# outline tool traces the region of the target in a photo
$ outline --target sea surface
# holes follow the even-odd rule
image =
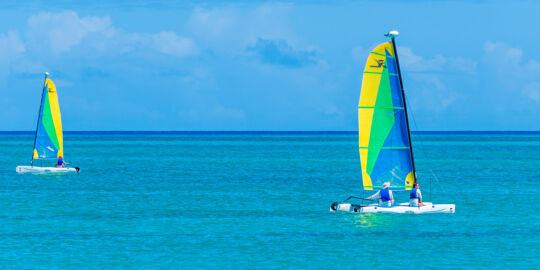
[[[425,133],[412,135],[416,165],[425,201],[456,204],[456,214],[407,215],[379,214],[346,214],[329,212],[330,204],[352,195],[363,196],[360,178],[357,137],[354,133],[173,133],[92,133],[77,132],[64,134],[65,160],[82,169],[79,174],[53,175],[17,175],[15,166],[28,164],[32,155],[33,133],[0,133],[0,269],[109,269],[113,268],[166,269],[505,269],[538,269],[540,265],[540,133]],[[400,193],[398,200],[405,201],[406,193]]]

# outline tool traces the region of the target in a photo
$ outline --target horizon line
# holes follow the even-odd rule
[[[152,130],[89,130],[85,131],[64,131],[63,134],[74,135],[128,135],[132,134],[165,135],[259,135],[327,135],[353,135],[358,133],[358,131],[317,131],[315,130],[307,131],[297,130],[299,131],[273,130],[264,131],[258,130],[216,130],[212,131],[196,130],[191,131],[173,130],[166,130],[162,131]],[[411,134],[416,135],[421,135],[452,134],[456,135],[477,134],[495,135],[500,134],[540,134],[540,130],[536,131],[499,130],[455,130],[451,131],[435,130],[426,130],[424,131],[411,131]],[[30,135],[35,134],[35,131],[0,131],[0,135]]]

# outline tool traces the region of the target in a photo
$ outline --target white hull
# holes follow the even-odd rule
[[[16,172],[19,173],[64,173],[73,172],[77,172],[80,170],[77,168],[66,167],[62,168],[52,167],[47,167],[27,166],[17,166],[16,168]]]
[[[365,213],[386,213],[409,214],[416,214],[439,213],[455,213],[455,204],[434,204],[427,202],[429,203],[423,203],[426,205],[419,207],[413,207],[409,206],[409,203],[401,203],[391,207],[381,207],[376,204],[363,205],[359,205],[347,203],[343,203],[332,205],[330,211],[334,212],[338,211],[342,212]]]

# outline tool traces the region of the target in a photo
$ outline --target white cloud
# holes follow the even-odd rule
[[[0,57],[4,58],[8,58],[21,54],[25,52],[25,47],[19,36],[17,32],[13,31],[8,31],[8,33],[6,34],[0,34]]]
[[[223,5],[222,7],[209,9],[205,8],[196,8],[191,14],[188,20],[187,26],[191,34],[196,37],[198,42],[203,42],[205,46],[214,51],[222,51],[237,52],[242,50],[249,44],[255,43],[259,37],[264,37],[267,39],[281,39],[286,40],[292,44],[307,47],[307,44],[297,44],[297,34],[293,33],[290,20],[290,13],[295,5],[288,3],[269,3],[255,6],[247,9],[232,5]]]
[[[17,32],[13,31],[9,31],[5,34],[0,32],[0,78],[5,78],[9,73],[13,71],[13,66],[21,66],[21,59],[25,52],[26,48],[23,42],[20,38]]]
[[[497,80],[507,89],[513,91],[518,91],[530,100],[534,102],[540,102],[540,63],[533,59],[525,60],[523,58],[523,51],[521,48],[511,47],[505,43],[486,41],[483,46],[484,52],[484,61],[489,64],[490,68],[495,71]]]
[[[442,81],[439,75],[435,74],[423,73],[413,73],[408,76],[415,80],[427,84],[431,85],[431,87],[440,90],[445,90],[446,86]]]
[[[496,42],[486,41],[483,47],[485,55],[484,59],[504,78],[506,78],[510,75],[518,77],[528,77],[533,74],[540,77],[540,63],[533,59],[529,59],[528,61],[524,61],[523,56],[523,52],[521,48],[517,48],[511,47],[504,43]]]
[[[358,47],[354,47],[351,51],[351,55],[355,61],[356,61],[363,64],[366,63],[370,51],[367,49],[361,46],[356,46]]]
[[[411,49],[406,47],[398,47],[398,55],[401,62],[401,67],[405,70],[413,72],[439,71],[441,71],[446,63],[447,59],[441,56],[442,55],[437,55],[431,58],[427,59],[423,57],[417,55],[413,53]]]
[[[418,109],[431,112],[440,112],[448,108],[452,104],[463,97],[456,91],[453,91],[453,89],[449,89],[443,81],[440,74],[422,73],[413,73],[408,76],[417,82],[414,89],[415,95],[410,95],[411,101],[414,105],[414,109]]]
[[[192,39],[180,35],[172,31],[164,31],[153,33],[147,33],[129,32],[114,26],[111,19],[106,16],[79,16],[75,11],[63,11],[59,13],[41,12],[28,18],[26,27],[19,31],[11,31],[0,33],[0,81],[4,80],[10,73],[23,74],[28,73],[32,74],[41,73],[48,70],[63,58],[73,57],[80,60],[82,56],[101,57],[116,56],[130,52],[134,54],[159,53],[177,57],[185,57],[191,55],[195,55],[199,53],[198,47]]]
[[[43,53],[51,52],[58,55],[72,51],[76,48],[89,53],[94,53],[98,52],[105,53],[123,53],[133,51],[137,49],[142,50],[152,50],[179,57],[196,54],[198,51],[194,42],[189,38],[181,36],[174,32],[168,31],[164,31],[157,33],[144,33],[130,32],[114,27],[111,19],[106,16],[102,17],[92,16],[81,17],[75,11],[63,11],[58,13],[42,12],[36,15],[32,16],[28,19],[28,27],[25,33],[26,38],[26,42],[33,51]]]
[[[415,54],[409,47],[398,47],[398,54],[402,70],[412,79],[419,83],[417,86],[417,96],[412,99],[416,108],[422,109],[433,112],[440,112],[446,109],[461,98],[464,98],[454,89],[448,89],[447,85],[444,83],[444,79],[447,74],[474,74],[477,66],[477,62],[472,60],[459,57],[449,57],[438,54],[430,57],[426,57]]]
[[[196,8],[191,15],[188,21],[188,26],[201,34],[206,35],[213,35],[213,36],[222,34],[227,28],[233,24],[235,19],[237,16],[235,10],[229,8],[221,9],[215,9],[208,10],[200,8]]]
[[[406,71],[413,72],[462,72],[472,74],[475,72],[477,64],[475,61],[459,57],[455,58],[443,56],[439,54],[431,57],[424,57],[417,55],[408,47],[397,47],[401,67]]]
[[[512,66],[515,66],[520,64],[523,54],[522,49],[518,48],[512,48],[507,45],[508,44],[497,42],[486,41],[483,47],[485,53],[491,56],[497,56],[495,57],[490,57],[490,59],[496,62],[501,63],[508,64]]]
[[[540,83],[535,82],[531,82],[523,87],[522,92],[522,94],[534,101],[536,102],[540,102]]]
[[[311,49],[303,50],[294,48],[284,40],[278,39],[276,40],[259,38],[256,43],[246,48],[249,53],[252,53],[255,57],[259,58],[262,63],[283,66],[281,67],[298,68],[317,64],[320,60],[320,54],[318,51]]]
[[[155,49],[163,53],[181,57],[197,53],[197,49],[194,43],[191,39],[179,36],[173,32],[161,32],[157,34],[151,35],[152,42]]]
[[[42,12],[29,18],[27,36],[30,42],[37,45],[46,45],[48,49],[55,53],[60,53],[68,51],[73,47],[81,43],[83,39],[94,33],[100,34],[100,38],[111,38],[115,33],[110,17],[97,17],[93,16],[83,17],[79,17],[77,13],[73,11],[64,11],[59,13]]]

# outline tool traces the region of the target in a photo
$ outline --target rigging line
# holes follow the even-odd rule
[[[446,193],[445,189],[443,187],[440,183],[440,182],[437,177],[433,171],[433,170],[430,169],[430,171],[437,182],[443,191],[445,193]]]
[[[429,189],[429,198],[432,202],[432,178],[430,178]]]
[[[407,110],[411,113],[411,117],[413,121],[415,128],[418,132],[419,129],[417,123],[414,116],[414,111],[411,105],[412,105],[407,96],[405,96],[406,101],[409,107],[409,110]]]

